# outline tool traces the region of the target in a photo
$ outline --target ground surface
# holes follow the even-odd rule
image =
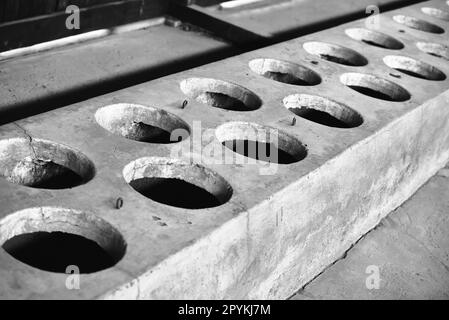
[[[449,171],[448,166],[436,175],[412,197],[400,207],[385,218],[378,227],[369,233],[352,248],[348,251],[346,256],[326,270],[291,299],[449,299]],[[366,283],[373,284],[372,279],[377,266],[379,273],[379,289],[368,289]]]

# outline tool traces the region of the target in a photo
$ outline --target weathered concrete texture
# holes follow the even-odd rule
[[[89,41],[23,57],[0,61],[0,115],[2,124],[10,115],[34,114],[53,107],[69,104],[108,90],[128,86],[174,72],[192,65],[204,63],[205,59],[211,59],[219,57],[232,47],[229,44],[197,32],[187,32],[180,29],[162,25],[158,25],[150,28],[113,35],[100,39]]]
[[[402,68],[418,67],[414,72],[426,78],[430,68],[421,66],[420,61],[433,65],[449,76],[449,63],[444,59],[424,53],[417,48],[416,41],[427,41],[449,45],[447,35],[428,33],[403,26],[391,19],[397,12],[430,20],[447,30],[449,23],[424,16],[419,5],[380,15],[380,31],[402,41],[405,49],[393,51],[348,38],[345,28],[364,27],[364,20],[348,24],[159,79],[42,114],[0,127],[1,153],[4,159],[18,147],[9,139],[21,137],[30,141],[29,149],[21,148],[24,157],[33,157],[62,165],[78,163],[67,159],[68,152],[48,151],[49,146],[67,145],[75,150],[71,154],[89,158],[95,166],[95,177],[71,189],[30,188],[0,179],[0,233],[19,234],[30,226],[11,226],[10,222],[39,211],[29,208],[56,207],[76,210],[80,225],[88,229],[75,232],[85,235],[109,252],[118,252],[122,258],[114,266],[99,272],[81,275],[81,290],[67,290],[65,284],[66,275],[44,271],[18,261],[4,251],[0,251],[0,296],[10,298],[118,298],[141,299],[164,298],[287,298],[336,260],[385,216],[404,202],[449,160],[449,78],[433,81],[411,76],[392,69],[384,63],[384,57],[392,54],[408,56],[418,61]],[[223,163],[223,158],[235,153],[221,145],[223,141],[243,137],[245,128],[273,128],[280,139],[279,149],[294,156],[295,161],[280,165],[270,175],[260,169],[268,169],[266,163]],[[191,209],[155,201],[142,186],[154,185],[155,178],[183,180],[207,191],[221,201]],[[159,129],[169,130],[175,118],[190,126],[190,138],[177,143],[148,143],[132,140],[143,137],[132,128],[146,131],[145,122],[156,124],[160,120]],[[316,108],[351,124],[357,114],[364,119],[361,125],[343,128],[317,123],[293,112],[303,108],[300,98],[285,98],[298,93],[319,96],[336,101],[303,99],[309,108]],[[325,45],[327,51],[318,56],[306,51],[303,44],[318,41],[348,46],[352,51]],[[100,107],[118,104],[122,108],[131,104],[145,105],[153,108],[127,107],[122,121]],[[271,58],[282,62],[267,64],[267,68],[250,69],[250,62],[262,58]],[[44,208],[41,220],[56,219],[60,209]],[[11,163],[6,160],[0,172],[6,179],[11,177]],[[123,239],[127,244],[125,253],[111,243],[109,239]],[[99,226],[111,232],[107,237],[94,236]],[[446,6],[439,1],[429,1],[424,6]],[[73,233],[73,226],[62,226],[58,219],[54,224]],[[164,190],[175,200],[185,195]],[[305,85],[290,84],[300,78],[307,80]],[[292,69],[281,61],[286,61],[299,65]],[[79,166],[69,166],[73,172],[81,172]],[[190,147],[197,142],[204,150]],[[91,226],[92,217],[101,221]],[[40,139],[59,143],[43,143]],[[352,59],[361,55],[366,59]]]
[[[410,199],[381,221],[379,225],[358,242],[355,246],[348,251],[346,256],[330,267],[296,294],[291,299],[449,299],[449,235],[447,231],[449,227],[449,168],[443,169],[413,195]],[[380,284],[378,289],[368,289],[366,285],[367,277],[373,273],[366,273],[368,266],[378,266],[380,273]]]

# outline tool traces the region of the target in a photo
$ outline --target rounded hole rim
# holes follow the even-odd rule
[[[11,183],[16,185],[38,189],[51,190],[60,190],[69,189],[81,186],[93,180],[96,175],[97,171],[95,164],[90,158],[81,151],[68,145],[50,140],[41,138],[37,138],[13,137],[0,140],[0,177]],[[45,177],[43,176],[25,174],[23,171],[29,163],[34,163],[34,160],[41,161],[42,164],[49,163],[55,164],[58,168],[62,168],[70,170],[80,178],[78,182],[58,187],[44,187],[36,185],[36,181]],[[30,169],[32,173],[36,167]],[[48,174],[44,169],[40,170]],[[22,179],[22,183],[16,180]],[[18,167],[22,163],[22,168]],[[29,183],[23,181],[27,179]]]
[[[208,77],[189,77],[184,79],[179,83],[179,87],[182,93],[189,98],[205,105],[227,111],[242,112],[247,112],[259,110],[263,105],[263,100],[253,91],[241,85],[231,81]],[[221,103],[215,104],[203,96],[209,93],[217,94],[221,94],[232,98],[244,105],[244,108],[228,108],[220,105]],[[219,87],[219,91],[214,87]]]
[[[444,29],[436,24],[430,22],[423,19],[417,18],[416,17],[399,14],[393,16],[393,20],[397,23],[405,26],[412,29],[424,32],[435,34],[441,34],[445,33],[445,29]]]
[[[302,44],[303,49],[309,54],[319,57],[320,59],[328,61],[333,63],[351,67],[363,67],[369,65],[369,60],[365,56],[353,49],[342,45],[333,43],[313,40],[314,41],[307,41]],[[329,54],[329,51],[341,51],[341,54],[339,56],[335,54]],[[334,61],[328,57],[336,58],[342,61]],[[343,55],[349,55],[350,57],[345,56]]]
[[[366,42],[365,36],[360,33],[370,34],[374,37],[380,38],[384,38],[383,41],[387,41],[391,43],[388,45],[382,44],[384,45],[376,45],[379,47],[386,49],[393,50],[401,50],[405,48],[405,46],[403,42],[399,40],[394,37],[382,32],[360,27],[354,27],[345,29],[345,34],[352,39],[356,41],[362,42],[372,46],[377,46],[369,42],[373,42],[375,41]]]
[[[96,270],[85,272],[80,268],[80,274],[93,274],[101,272],[105,272],[115,267],[126,255],[128,247],[127,243],[123,235],[114,225],[103,218],[91,212],[82,210],[53,206],[44,206],[42,207],[31,207],[19,210],[9,214],[0,219],[0,245],[5,252],[16,261],[34,269],[46,272],[58,274],[65,274],[66,270],[55,271],[46,269],[30,264],[19,259],[3,247],[6,242],[13,239],[18,236],[42,232],[49,233],[58,232],[78,236],[96,243],[111,259],[111,263]]]
[[[449,21],[449,11],[447,11],[433,7],[422,7],[421,9],[421,13],[422,12],[428,16],[431,17],[442,20],[443,21]]]
[[[447,60],[449,60],[449,46],[434,42],[418,41],[416,44],[417,48],[421,51],[429,55],[439,58]]]
[[[285,96],[283,100],[283,105],[287,110],[300,117],[308,121],[313,122],[319,125],[339,129],[351,129],[359,127],[365,123],[364,118],[359,112],[345,104],[323,96],[312,94],[300,93],[296,93]],[[342,122],[347,126],[344,127],[327,125],[305,118],[301,115],[293,111],[292,109],[299,109],[303,108],[308,110],[311,109],[329,114],[331,116]],[[305,99],[308,106],[294,107],[296,106],[288,106],[288,104],[294,104],[288,99],[293,99],[299,105],[304,105],[298,101],[301,99]],[[338,115],[334,110],[341,111],[342,115]],[[317,107],[314,105],[325,105],[325,107]],[[333,111],[331,113],[329,109]]]
[[[340,75],[340,82],[347,87],[352,90],[360,94],[368,97],[373,99],[391,102],[397,102],[401,103],[410,100],[412,96],[409,91],[402,86],[392,81],[376,75],[368,73],[351,72],[347,72]],[[378,98],[365,93],[363,93],[352,87],[355,86],[360,87],[378,92],[388,97],[388,99]],[[389,86],[389,87],[393,88],[393,91],[398,91],[398,96],[394,92],[390,94],[373,87],[376,87],[375,81],[381,83],[380,88],[383,89]],[[372,86],[368,86],[368,84]]]
[[[226,145],[228,142],[239,141],[254,141],[258,143],[266,143],[273,144],[262,139],[261,141],[252,139],[248,139],[248,135],[242,137],[238,132],[234,132],[240,130],[249,129],[264,133],[269,132],[274,132],[277,138],[278,143],[276,148],[288,154],[294,161],[286,163],[278,162],[272,162],[281,165],[290,165],[298,163],[306,159],[309,154],[309,150],[307,144],[305,144],[293,135],[283,130],[275,128],[271,126],[263,125],[255,122],[243,121],[229,121],[218,126],[215,130],[215,136],[219,143],[231,152],[245,158],[250,158],[262,163],[272,163],[267,161],[244,155],[233,150]],[[293,153],[285,149],[293,147]]]
[[[97,109],[94,115],[96,123],[103,129],[115,136],[138,142],[154,144],[169,144],[178,143],[188,139],[191,134],[191,129],[188,123],[179,116],[162,108],[134,103],[128,103],[116,103],[103,106]],[[157,133],[164,132],[170,136],[169,141],[165,138],[159,142],[157,139]],[[176,141],[170,139],[174,133],[178,140]],[[147,134],[143,134],[137,135],[142,131]],[[124,129],[125,124],[129,127]],[[118,123],[118,127],[113,126]],[[132,132],[133,129],[138,132]],[[152,130],[157,132],[151,132]]]
[[[252,59],[248,62],[248,66],[252,72],[267,79],[268,79],[285,84],[300,86],[314,86],[318,85],[322,82],[322,78],[319,73],[301,64],[289,61],[272,58],[267,58],[261,57]],[[304,84],[298,84],[294,83],[271,78],[265,74],[272,72],[281,72],[280,70],[282,68],[286,69],[290,69],[288,74],[293,76],[298,79],[304,82]],[[277,64],[281,66],[276,70],[273,64]],[[270,65],[264,71],[266,62]],[[262,70],[258,70],[259,66],[259,62],[263,65],[259,67]],[[282,72],[283,73],[288,73],[286,72]]]
[[[139,157],[125,165],[122,171],[123,178],[130,188],[144,197],[162,205],[183,210],[198,210],[218,208],[224,205],[230,201],[234,194],[234,190],[231,184],[221,175],[214,170],[199,163],[177,158],[173,158],[153,156]],[[189,207],[174,205],[168,203],[162,202],[145,195],[130,184],[134,181],[145,178],[178,179],[202,189],[216,198],[218,204],[210,206],[201,206]],[[154,172],[150,175],[146,171]],[[203,180],[197,178],[203,176]],[[164,167],[169,169],[164,171]]]
[[[388,55],[383,57],[383,63],[392,69],[414,78],[423,79],[431,81],[442,81],[446,80],[446,76],[444,72],[432,65],[427,63],[407,56],[397,55]],[[412,75],[408,73],[403,71],[404,70],[420,75],[418,76]],[[418,70],[415,69],[422,69]]]

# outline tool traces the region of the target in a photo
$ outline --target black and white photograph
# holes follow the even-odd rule
[[[323,300],[449,300],[449,0],[0,0],[0,300],[142,300],[172,319],[270,319],[297,312],[301,306]]]

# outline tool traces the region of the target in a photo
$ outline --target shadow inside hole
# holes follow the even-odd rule
[[[340,64],[352,66],[356,66],[357,65],[347,59],[331,55],[323,54],[318,55],[323,59]]]
[[[112,133],[132,140],[148,143],[167,144],[179,142],[189,137],[190,133],[190,127],[181,118],[162,109],[141,105],[125,103],[120,103],[109,105],[98,109],[95,114],[95,119],[100,126]]]
[[[361,41],[366,44],[381,48],[386,49],[393,49],[397,50],[405,48],[404,47],[402,43],[396,44],[390,44],[392,43],[386,44],[369,40],[365,39],[362,39]]]
[[[426,32],[438,34],[441,34],[445,32],[445,30],[439,26],[424,20],[418,19],[413,17],[401,15],[397,15],[393,17],[393,20],[410,28]]]
[[[389,47],[385,45],[374,41],[363,39],[361,41],[366,44],[371,45],[377,47],[383,48],[387,48],[388,49]]]
[[[37,159],[25,159],[16,165],[9,178],[11,182],[35,188],[50,189],[61,189],[74,187],[83,184],[83,178],[71,170],[61,165],[57,164],[52,161],[45,161]]]
[[[428,54],[433,56],[435,57],[449,59],[445,56],[444,56],[441,54],[433,52],[427,52]]]
[[[220,201],[212,194],[206,190],[202,188],[181,179],[171,178],[146,177],[134,180],[129,183],[131,187],[144,196],[160,203],[176,207],[188,209],[197,209],[215,207],[221,205]]]
[[[446,79],[446,75],[441,71],[435,67],[426,63],[409,58],[400,56],[387,56],[383,59],[385,64],[394,69],[407,75],[421,79],[428,80],[437,81],[441,81]]]
[[[295,114],[301,117],[314,122],[331,127],[342,128],[351,128],[354,127],[346,123],[334,117],[326,112],[310,108],[290,108],[289,110]]]
[[[392,97],[377,90],[372,89],[367,87],[354,85],[349,85],[347,86],[358,92],[365,95],[375,98],[388,101],[393,101]]]
[[[81,273],[91,273],[106,269],[114,265],[115,261],[108,253],[95,242],[81,236],[73,234],[61,232],[35,232],[18,235],[6,241],[3,245],[3,249],[16,259],[33,267],[46,271],[61,273],[65,273],[67,267],[73,265],[78,267]]]
[[[416,44],[418,48],[419,49],[424,52],[435,57],[442,58],[448,60],[449,60],[449,47],[446,46],[441,44],[435,43],[419,42]]]
[[[235,98],[228,95],[222,93],[212,92],[205,92],[203,95],[205,102],[210,104],[212,106],[218,108],[222,108],[227,110],[238,111],[247,111],[248,109],[245,104],[241,101]]]
[[[396,50],[403,49],[404,47],[403,43],[396,39],[386,34],[368,29],[360,28],[350,28],[345,30],[346,34],[353,39],[357,40],[369,45],[386,49]]]
[[[294,75],[288,73],[276,72],[267,72],[263,75],[268,78],[276,81],[290,84],[294,85],[307,86],[312,84],[309,82],[294,76]]]
[[[414,77],[426,80],[429,80],[429,77],[427,77],[419,73],[409,70],[401,68],[393,68],[396,70],[403,73],[408,75]]]
[[[128,138],[138,141],[142,142],[164,144],[168,144],[182,141],[183,137],[178,136],[177,139],[172,140],[170,132],[161,128],[154,126],[141,122],[134,122],[133,129],[128,135]]]
[[[310,54],[318,56],[323,59],[332,62],[344,65],[351,66],[364,66],[368,64],[368,60],[363,56],[357,52],[351,49],[337,45],[328,43],[318,42],[307,42],[303,44],[303,48]]]
[[[266,58],[260,58],[249,61],[249,66],[252,71],[264,77],[278,82],[302,86],[310,86],[319,84],[321,81],[321,77],[316,72],[301,65],[285,61]]]
[[[301,160],[285,151],[276,147],[276,145],[272,143],[262,142],[251,140],[238,140],[237,139],[233,140],[223,141],[221,144],[233,151],[246,157],[262,161],[275,163],[282,164],[290,164]]]
[[[410,66],[406,66],[406,68],[403,68],[399,66],[390,66],[392,67],[396,70],[403,73],[413,77],[419,78],[420,79],[436,81],[441,81],[446,79],[446,75],[442,72],[436,68],[432,66],[428,66],[422,65],[424,66],[417,66],[416,69],[419,69],[417,70],[412,70],[415,69],[415,68],[411,68]]]

